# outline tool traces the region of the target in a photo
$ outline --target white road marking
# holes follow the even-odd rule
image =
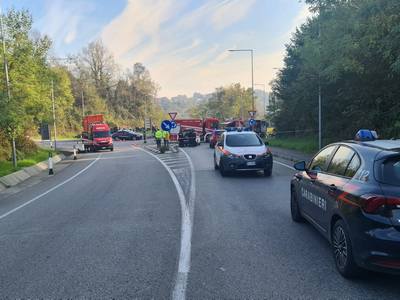
[[[174,289],[172,295],[172,299],[177,300],[184,300],[186,297],[186,290],[187,284],[188,274],[190,270],[191,250],[191,241],[193,224],[194,210],[194,203],[196,194],[195,185],[195,176],[194,167],[191,159],[189,155],[183,149],[179,149],[183,152],[189,162],[191,173],[191,182],[188,206],[185,202],[185,206],[189,209],[189,215],[190,227],[186,237],[186,241],[181,240],[181,253],[178,268],[178,272],[175,283]],[[182,258],[182,249],[185,255]]]
[[[22,208],[30,204],[46,195],[62,186],[67,183],[69,182],[78,176],[83,173],[96,163],[100,158],[101,155],[96,158],[96,159],[83,169],[71,177],[64,181],[60,183],[43,193],[39,195],[19,206],[0,216],[0,220],[8,216]]]
[[[144,149],[137,147],[137,148],[153,157],[162,164],[169,174],[175,186],[180,201],[182,221],[181,222],[181,238],[180,251],[178,263],[178,270],[172,294],[172,299],[177,300],[184,300],[186,296],[186,291],[188,275],[190,268],[191,251],[192,223],[193,218],[191,215],[192,209],[190,204],[194,203],[195,191],[195,186],[194,177],[192,177],[191,182],[189,202],[187,202],[182,188],[176,176],[170,167],[160,158],[156,155]],[[191,176],[194,176],[194,172],[193,165],[189,156],[183,151],[188,158],[191,169]]]
[[[286,167],[292,170],[295,170],[293,167],[284,163],[274,160],[273,162]]]

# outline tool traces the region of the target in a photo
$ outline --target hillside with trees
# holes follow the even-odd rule
[[[286,47],[285,65],[281,70],[278,77],[273,83],[273,91],[277,101],[276,106],[272,108],[274,122],[279,131],[297,131],[296,135],[316,134],[318,127],[318,93],[320,87],[322,99],[322,130],[324,143],[336,140],[352,138],[357,130],[361,128],[376,129],[381,136],[389,138],[395,137],[399,138],[400,130],[400,2],[396,0],[306,0],[314,13],[312,17],[294,33],[290,42]]]
[[[37,151],[34,145],[27,136],[37,136],[39,126],[44,123],[53,124],[52,105],[52,86],[54,91],[57,131],[62,136],[72,136],[78,134],[81,130],[82,114],[104,114],[111,126],[134,127],[143,127],[145,109],[148,116],[157,121],[161,120],[163,113],[160,107],[155,100],[159,87],[152,79],[148,70],[140,63],[132,64],[132,69],[122,71],[111,54],[99,39],[94,41],[82,49],[80,53],[69,57],[59,58],[50,56],[52,44],[51,38],[32,31],[33,21],[30,11],[22,10],[10,10],[3,16],[5,51],[5,59],[9,73],[9,96],[6,86],[6,79],[3,71],[0,77],[0,160],[10,159],[11,153],[11,141],[15,138],[19,159],[27,152]],[[2,71],[6,69],[3,58],[1,64]]]

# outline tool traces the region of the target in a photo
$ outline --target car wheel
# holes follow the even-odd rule
[[[352,246],[349,234],[343,221],[339,219],[334,225],[332,229],[331,240],[331,245],[336,267],[339,272],[343,277],[348,278],[356,277],[360,273],[360,269],[356,263],[354,259]]]
[[[112,148],[110,148],[111,153],[114,149],[113,146]]]
[[[221,176],[224,177],[226,177],[228,175],[227,172],[224,167],[222,163],[220,162],[219,168]]]
[[[214,154],[214,169],[216,170],[220,169],[219,168],[216,162],[216,158]]]
[[[304,219],[301,214],[298,201],[297,200],[296,192],[293,189],[291,192],[291,202],[290,200],[291,216],[293,221],[299,223],[304,222]]]
[[[270,177],[272,174],[272,168],[268,169],[264,169],[264,172],[263,170],[264,173],[265,178],[266,177]]]

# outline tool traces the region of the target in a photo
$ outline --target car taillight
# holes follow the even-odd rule
[[[378,195],[368,194],[362,196],[362,207],[365,212],[370,213],[377,213],[380,209],[384,208],[391,209],[399,209],[400,207],[400,198],[392,197],[386,197],[382,195]]]

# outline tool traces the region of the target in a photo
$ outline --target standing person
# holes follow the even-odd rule
[[[164,146],[167,150],[169,149],[169,145],[170,133],[167,131],[163,131],[163,134]]]
[[[155,136],[157,147],[157,149],[160,149],[161,147],[161,140],[163,137],[163,132],[159,129],[155,132]]]

